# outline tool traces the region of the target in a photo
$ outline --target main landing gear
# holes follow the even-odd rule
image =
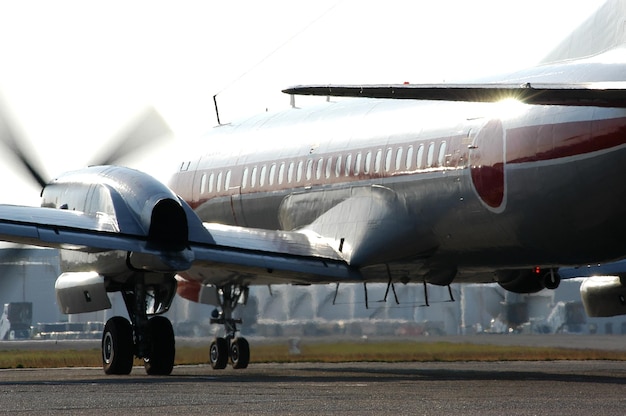
[[[102,343],[102,356],[103,368],[106,374],[128,375],[132,371],[134,357],[143,359],[146,372],[150,375],[169,375],[173,369],[175,354],[175,342],[174,333],[171,322],[163,316],[153,316],[167,311],[171,303],[175,290],[176,285],[174,280],[167,279],[159,284],[146,285],[143,281],[135,283],[133,288],[122,290],[123,297],[132,323],[125,318],[118,316],[113,317],[107,321],[103,332]]]
[[[237,305],[241,302],[245,304],[248,296],[248,287],[244,287],[235,285],[222,287],[217,289],[218,297],[220,300],[220,311],[216,309],[211,320],[211,324],[219,324],[224,325],[226,336],[216,338],[210,343],[209,358],[210,365],[215,369],[223,369],[227,366],[229,359],[233,368],[238,369],[247,368],[250,358],[250,349],[248,341],[245,338],[237,336],[237,325],[242,323],[242,319],[234,319],[232,314]]]

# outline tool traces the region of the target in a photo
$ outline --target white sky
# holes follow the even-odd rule
[[[85,166],[99,148],[146,105],[155,105],[177,134],[168,147],[128,159],[127,164],[146,171],[165,181],[181,160],[173,154],[188,149],[187,142],[216,125],[212,97],[217,92],[222,121],[289,106],[289,98],[279,92],[289,85],[309,83],[364,83],[437,82],[467,79],[519,69],[537,62],[604,1],[599,0],[580,2],[557,0],[490,0],[398,1],[326,0],[306,1],[269,0],[211,1],[172,1],[0,0],[0,92],[50,176]],[[0,146],[1,203],[38,204],[38,188],[29,182]]]

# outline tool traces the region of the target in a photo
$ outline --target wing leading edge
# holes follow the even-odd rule
[[[526,83],[522,84],[489,83],[485,84],[409,84],[365,85],[305,85],[295,86],[282,91],[287,94],[298,95],[392,99],[434,100],[443,101],[495,102],[507,99],[515,99],[528,104],[541,105],[586,106],[626,108],[626,82],[594,82],[596,83],[564,84]]]

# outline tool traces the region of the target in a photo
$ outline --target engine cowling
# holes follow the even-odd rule
[[[173,272],[186,269],[190,265],[191,257],[187,250],[190,228],[202,229],[201,222],[188,205],[166,186],[157,180],[146,174],[132,169],[114,166],[98,166],[64,174],[47,185],[42,192],[42,206],[52,208],[79,211],[87,215],[99,218],[105,218],[108,227],[124,235],[133,236],[147,242],[148,253],[134,253],[129,257],[132,268],[150,271]],[[118,264],[118,270],[128,268],[125,256]],[[115,273],[115,267],[109,267],[110,272]],[[74,257],[70,262],[79,264]]]
[[[536,293],[546,288],[551,289],[556,289],[559,285],[561,280],[559,274],[553,269],[548,269],[534,268],[532,269],[502,270],[497,272],[497,282],[506,290],[516,293]]]
[[[607,317],[626,314],[626,278],[617,276],[594,276],[584,280],[580,288],[581,298],[588,317]]]
[[[111,304],[106,291],[105,278],[96,272],[79,272],[75,273],[64,273],[59,276],[55,284],[55,290],[58,304],[62,313],[69,314],[92,312],[111,308]]]

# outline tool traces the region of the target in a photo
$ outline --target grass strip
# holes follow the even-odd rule
[[[546,347],[501,346],[464,343],[435,342],[431,343],[395,342],[371,342],[358,342],[314,343],[302,345],[300,354],[291,354],[288,345],[283,344],[267,345],[252,345],[251,363],[326,362],[330,363],[347,362],[441,362],[466,361],[537,361],[570,360],[611,360],[626,361],[626,351],[616,351]],[[46,351],[40,350],[9,350],[0,352],[0,368],[48,368],[71,367],[101,367],[101,353],[99,349]],[[204,347],[181,346],[176,349],[176,365],[184,365],[202,364],[208,362],[208,345]],[[142,360],[136,360],[135,365],[142,365]]]

